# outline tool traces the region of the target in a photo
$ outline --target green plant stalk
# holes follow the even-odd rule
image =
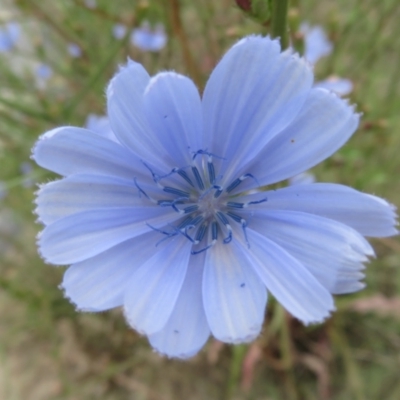
[[[270,33],[273,38],[280,38],[280,42],[282,47],[282,49],[286,49],[288,46],[287,17],[288,11],[288,6],[289,0],[272,0],[271,4],[272,8],[271,25],[271,29]]]

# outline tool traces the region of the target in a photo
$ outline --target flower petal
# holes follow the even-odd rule
[[[150,232],[133,239],[128,240],[96,256],[75,264],[68,268],[64,275],[63,281],[61,287],[65,290],[65,294],[77,307],[80,311],[102,311],[123,305],[124,293],[128,282],[133,273],[146,261],[154,254],[155,248],[150,243],[157,241],[157,232]]]
[[[323,88],[334,92],[340,96],[345,96],[351,93],[353,89],[353,84],[351,80],[334,76],[332,76],[325,80],[317,82],[314,86],[315,87]]]
[[[243,39],[229,50],[212,73],[204,91],[203,101],[204,109],[205,147],[218,156],[226,159],[220,171],[221,174],[225,174],[224,168],[229,164],[230,169],[240,165],[252,159],[267,142],[288,125],[297,115],[305,101],[313,81],[312,71],[305,61],[292,54],[288,51],[280,53],[279,41],[257,36],[252,36]]]
[[[33,150],[33,158],[42,167],[50,170],[64,176],[79,173],[87,173],[113,176],[130,179],[134,177],[144,177],[144,169],[143,165],[134,154],[120,145],[88,130],[82,128],[70,127],[62,127],[49,131],[41,136]]]
[[[159,207],[148,207],[112,208],[98,209],[77,213],[58,220],[45,228],[39,236],[39,247],[41,255],[47,262],[61,265],[79,262],[96,255],[124,241],[143,234],[151,230],[147,224],[157,227],[161,227],[168,223],[180,217],[178,213]]]
[[[149,82],[150,77],[141,64],[128,60],[128,64],[119,71],[110,82],[107,89],[107,102],[108,114],[112,130],[120,142],[124,144],[142,159],[154,165],[158,165],[162,164],[162,160],[160,160],[158,154],[163,154],[164,150],[157,143],[153,141],[152,135],[149,135],[150,129],[145,114],[143,102],[143,97],[145,89]],[[163,166],[168,169],[167,165]]]
[[[185,279],[172,313],[165,326],[158,332],[149,336],[149,340],[151,344],[157,351],[170,357],[188,358],[196,354],[203,346],[210,335],[210,331],[204,309],[202,295],[202,278],[203,274],[205,253],[191,256]]]
[[[365,268],[363,263],[368,260],[367,256],[374,255],[373,250],[363,236],[348,226],[329,219],[301,212],[284,210],[269,210],[257,213],[257,220],[252,223],[251,228],[262,234],[285,250],[304,265],[318,281],[331,293],[335,294],[353,292],[361,289],[365,286],[358,281],[365,276],[359,271]]]
[[[39,221],[46,225],[50,224],[61,218],[76,213],[101,208],[113,208],[141,206],[147,206],[149,202],[139,191],[132,181],[99,175],[80,174],[76,174],[57,181],[51,182],[41,186],[37,194],[36,204],[37,204],[36,212],[39,217]],[[148,195],[153,185],[149,187],[141,183],[141,187]]]
[[[249,242],[251,246],[247,254],[248,261],[270,291],[282,306],[295,317],[307,324],[309,323],[320,322],[329,316],[330,312],[334,310],[334,305],[332,296],[302,264],[282,248],[274,242],[254,231],[247,228],[247,234]]]
[[[124,301],[124,309],[125,315],[130,325],[139,332],[150,335],[159,331],[166,325],[173,311],[183,284],[188,266],[192,244],[189,240],[180,236],[168,241],[164,248],[156,252],[153,257],[140,266],[133,274],[127,285]]]
[[[308,98],[297,118],[285,129],[269,142],[254,160],[250,167],[246,167],[246,173],[250,173],[257,179],[257,183],[249,179],[246,185],[240,186],[241,190],[256,186],[262,186],[282,181],[303,172],[319,163],[337,151],[351,136],[357,128],[359,120],[359,115],[355,114],[352,107],[333,93],[320,89],[312,89]]]
[[[229,246],[218,242],[206,254],[205,268],[203,279],[203,294],[205,311],[209,325],[214,336],[221,341],[232,343],[248,342],[254,339],[261,331],[267,299],[266,290],[264,286],[252,269],[251,263],[245,255],[245,252],[238,243],[232,241]]]
[[[364,236],[379,237],[393,236],[399,232],[395,229],[396,219],[395,207],[378,197],[360,192],[349,187],[337,184],[321,183],[313,183],[315,184],[291,186],[277,190],[262,192],[251,196],[239,197],[237,201],[243,202],[256,201],[262,198],[267,198],[266,202],[252,206],[249,206],[249,210],[270,210],[275,209],[299,211],[310,213],[335,220],[347,225],[356,230]]]
[[[197,89],[192,81],[188,78],[173,72],[163,72],[153,77],[147,87],[144,96],[144,107],[148,122],[152,130],[154,140],[157,141],[164,150],[159,156],[166,159],[170,164],[176,163],[179,167],[191,164],[193,154],[191,153],[200,149],[202,144],[202,111],[201,100]]]

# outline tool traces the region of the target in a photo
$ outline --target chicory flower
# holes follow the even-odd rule
[[[48,263],[69,265],[61,285],[67,297],[82,311],[102,311],[122,306],[129,325],[146,336],[156,350],[171,357],[187,358],[197,353],[211,334],[222,342],[235,343],[251,341],[261,333],[268,296],[272,295],[294,316],[306,324],[323,321],[335,310],[333,295],[361,290],[364,264],[375,253],[363,236],[382,237],[396,234],[394,208],[384,200],[338,184],[316,183],[261,191],[256,189],[288,179],[318,164],[344,145],[358,127],[360,117],[348,103],[329,91],[313,87],[313,75],[310,65],[289,50],[282,52],[278,41],[252,35],[241,40],[228,51],[212,73],[202,97],[190,79],[174,72],[163,72],[151,77],[140,64],[131,61],[116,74],[107,88],[108,117],[117,142],[86,129],[66,126],[44,133],[34,148],[33,157],[39,165],[61,175],[61,179],[41,186],[36,201],[38,218],[45,226],[38,239],[40,254]]]

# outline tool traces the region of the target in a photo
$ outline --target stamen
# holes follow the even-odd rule
[[[228,207],[240,209],[244,207],[244,203],[232,202],[227,202],[227,204],[226,204]]]
[[[213,221],[211,225],[212,238],[212,242],[210,244],[199,250],[192,250],[190,254],[195,255],[203,252],[209,249],[213,246],[214,246],[217,241],[218,231],[218,225],[216,221]],[[202,233],[202,238],[204,237],[205,231],[203,235]],[[200,231],[200,230],[202,227],[198,230]]]
[[[207,151],[207,149],[203,150],[199,150],[195,152],[191,152],[193,153],[193,158],[192,158],[194,161],[198,154],[199,155],[206,155],[210,157],[213,157],[224,160],[226,159],[223,157],[221,157]]]
[[[267,198],[264,198],[256,201],[252,201],[247,203],[246,202],[244,206],[247,207],[248,205],[259,204],[265,202],[269,201],[268,200]]]
[[[215,169],[213,163],[209,160],[207,164],[208,168],[208,171],[210,184],[214,184],[215,180]]]
[[[182,204],[188,198],[184,197],[181,197],[174,200],[160,200],[158,203],[161,207],[170,206],[177,212],[183,214],[185,210],[181,210],[177,208],[176,204]]]
[[[188,198],[190,197],[190,193],[183,191],[182,190],[170,187],[163,187],[163,191],[167,193],[173,194],[184,198]]]
[[[213,190],[221,191],[222,194],[222,187],[218,185],[214,185],[210,187],[203,193],[203,194],[199,196],[199,200],[203,199],[205,196]]]
[[[179,175],[187,182],[193,187],[194,187],[194,185],[186,172],[181,169],[178,169],[177,171],[178,175]]]
[[[218,198],[222,193],[223,191],[221,186],[219,190],[218,188],[217,190],[214,194],[214,198]]]
[[[178,226],[178,229],[181,229],[189,225],[194,220],[192,216],[189,216],[183,220]]]
[[[191,213],[198,210],[199,208],[199,206],[197,205],[193,205],[189,206],[183,209],[184,213],[186,214]]]
[[[229,223],[229,222],[223,213],[218,211],[216,214],[217,216],[227,229],[228,231],[228,236],[223,240],[224,244],[227,244],[231,242],[232,238],[232,229]]]
[[[144,165],[150,172],[152,175],[153,179],[155,183],[159,183],[157,182],[161,179],[159,175],[155,174],[151,168],[146,164],[147,163],[142,160],[141,161]]]
[[[231,183],[226,190],[228,193],[232,191],[244,181],[242,180],[248,179],[246,178],[251,178],[255,180],[258,185],[258,182],[255,177],[251,174],[246,174],[244,175],[243,175],[239,178],[238,178]]]
[[[173,236],[174,234],[174,232],[171,233],[171,232],[164,231],[158,228],[154,227],[148,223],[146,221],[146,225],[152,229],[158,232],[168,236]]]
[[[238,215],[229,211],[228,210],[227,215],[242,225],[243,232],[244,234],[245,240],[248,246],[249,249],[250,247],[250,246],[247,235],[246,229],[247,225],[247,221]]]
[[[192,171],[195,177],[197,183],[200,189],[200,190],[204,190],[204,184],[202,180],[199,172],[197,168],[198,167],[192,167]]]
[[[208,223],[205,223],[201,225],[197,232],[195,240],[195,244],[196,244],[200,243],[203,239],[207,231],[208,225]]]
[[[158,203],[153,199],[141,188],[137,182],[137,178],[135,176],[134,181],[134,183],[137,188],[139,191],[139,197],[141,193],[142,194],[149,200],[154,203]]]

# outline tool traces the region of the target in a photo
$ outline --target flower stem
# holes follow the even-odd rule
[[[289,0],[272,0],[271,5],[272,5],[271,30],[271,36],[275,38],[280,38],[282,49],[288,48],[287,20],[288,6]]]

